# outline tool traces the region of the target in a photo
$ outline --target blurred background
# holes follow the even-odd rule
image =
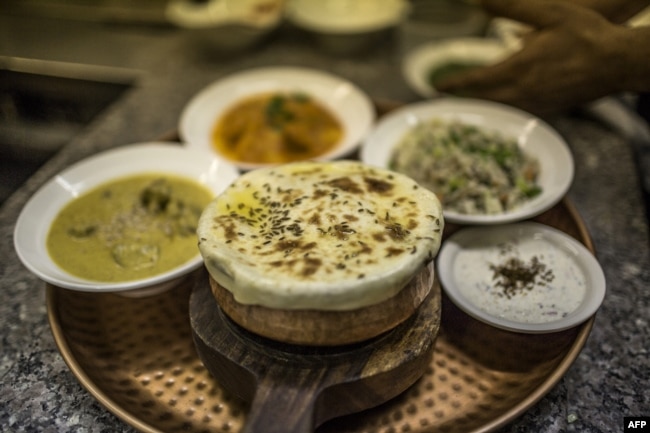
[[[3,0],[0,10],[0,203],[32,173],[104,109],[122,95],[148,67],[148,53],[157,45],[164,44],[176,29],[165,18],[166,0]]]
[[[406,59],[404,77],[391,77],[387,79],[406,79],[414,97],[427,97],[433,95],[421,71],[425,62],[432,62],[441,51],[426,50],[415,53],[416,49],[430,42],[458,38],[490,37],[508,50],[517,49],[522,29],[515,23],[489,17],[470,0],[3,0],[0,9],[0,204],[51,156],[147,74],[155,73],[154,64],[179,37],[189,37],[213,56],[213,61],[222,61],[245,52],[252,55],[260,44],[286,43],[300,37],[303,44],[314,43],[326,56],[348,56],[350,62],[363,63],[362,53],[390,49],[399,62],[410,53],[416,54]],[[482,46],[471,47],[464,43],[444,48],[468,56],[487,52]],[[493,61],[502,54],[495,53]]]

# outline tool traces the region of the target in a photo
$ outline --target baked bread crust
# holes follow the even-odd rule
[[[198,224],[199,248],[210,275],[222,286],[232,293],[238,303],[280,309],[343,311],[352,310],[382,302],[396,295],[424,264],[432,260],[439,248],[444,224],[440,203],[433,193],[406,176],[387,170],[352,161],[303,162],[256,170],[244,174],[205,209]]]
[[[434,284],[434,262],[429,262],[409,283],[393,297],[374,305],[346,311],[331,311],[274,309],[256,305],[247,305],[236,302],[231,292],[218,284],[213,278],[209,277],[212,292],[223,312],[238,325],[249,331],[267,338],[285,343],[314,346],[333,346],[357,343],[376,337],[394,328],[411,316],[430,293]]]

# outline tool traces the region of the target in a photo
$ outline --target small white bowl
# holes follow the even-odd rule
[[[501,329],[524,333],[545,333],[561,331],[579,325],[591,317],[601,305],[605,295],[606,283],[603,271],[593,254],[582,244],[568,235],[554,228],[533,221],[492,227],[471,227],[462,229],[445,240],[437,257],[437,272],[443,289],[454,304],[474,318]],[[509,298],[503,295],[503,288],[496,285],[495,281],[504,281],[502,277],[506,272],[495,272],[494,268],[508,270],[518,267],[505,265],[512,257],[520,260],[523,269],[531,269],[534,256],[546,267],[539,271],[531,290],[518,290]]]
[[[118,178],[139,173],[154,172],[168,173],[192,179],[212,190],[215,196],[229,186],[240,174],[234,167],[222,162],[203,152],[189,150],[177,144],[160,142],[151,142],[128,145],[96,154],[69,167],[44,184],[27,202],[19,215],[14,231],[14,244],[18,257],[28,269],[43,280],[56,286],[79,291],[153,294],[168,288],[203,263],[197,247],[197,254],[190,261],[167,272],[144,279],[121,282],[97,282],[71,275],[59,267],[50,257],[47,250],[46,241],[51,224],[61,209],[74,199],[97,186]]]
[[[351,54],[358,53],[365,49],[370,49],[400,23],[404,20],[409,9],[409,2],[404,0],[294,0],[287,4],[286,17],[289,22],[311,35],[322,49],[333,54]]]
[[[488,65],[496,63],[513,53],[515,51],[496,39],[492,39],[473,37],[440,40],[431,42],[418,46],[406,54],[402,63],[402,73],[409,87],[420,96],[426,98],[439,94],[429,81],[429,75],[431,71],[450,62],[469,63],[475,63],[483,65]]]
[[[213,0],[202,2],[197,2],[190,0],[170,0],[167,4],[165,11],[166,18],[173,24],[186,30],[197,41],[204,42],[219,50],[231,51],[248,48],[264,38],[273,31],[281,24],[284,12],[284,0],[239,0],[235,1]]]
[[[408,1],[402,0],[294,0],[287,3],[286,16],[290,21],[306,29],[324,33],[345,34],[370,32],[394,26],[402,21],[409,9]]]
[[[181,114],[179,130],[182,139],[188,147],[211,152],[219,158],[244,170],[248,170],[266,166],[269,164],[249,163],[230,160],[217,152],[212,144],[211,132],[219,118],[235,103],[249,96],[276,91],[283,92],[301,92],[310,96],[327,108],[342,122],[344,130],[341,142],[331,151],[315,159],[320,160],[330,160],[340,158],[350,154],[356,150],[374,122],[376,114],[371,101],[367,95],[354,84],[346,80],[320,71],[295,67],[267,67],[240,72],[217,81],[207,87],[190,100]]]
[[[542,193],[512,210],[497,214],[489,214],[471,215],[443,209],[445,220],[453,223],[464,224],[499,224],[527,219],[546,211],[558,202],[565,195],[572,183],[574,172],[573,157],[565,140],[551,127],[542,120],[521,110],[501,104],[487,101],[457,98],[440,98],[434,100],[410,104],[391,112],[380,120],[364,141],[360,153],[362,162],[372,165],[387,168],[392,154],[407,132],[417,125],[435,118],[445,121],[459,121],[490,131],[496,131],[507,137],[513,137],[524,152],[539,161],[540,171],[537,181],[542,189]]]
[[[411,6],[408,16],[399,27],[398,36],[400,47],[403,53],[423,44],[436,40],[440,41],[444,39],[476,37],[484,36],[489,17],[487,12],[479,6],[468,1],[447,1],[411,0]]]

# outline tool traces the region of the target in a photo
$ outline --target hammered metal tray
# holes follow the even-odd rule
[[[113,294],[95,294],[75,292],[47,285],[48,315],[54,338],[65,361],[81,383],[100,403],[127,423],[144,432],[240,432],[246,420],[248,406],[226,391],[208,373],[197,356],[193,345],[189,320],[188,305],[193,279],[205,277],[203,271],[198,271],[183,284],[165,293],[145,298],[130,298]],[[431,363],[424,376],[403,394],[380,406],[364,412],[333,420],[319,427],[318,432],[450,432],[490,432],[509,423],[541,399],[561,378],[578,355],[586,341],[593,324],[593,317],[581,325],[562,332],[541,335],[512,333],[487,326],[469,317],[443,297],[442,323]],[[591,239],[574,207],[566,199],[535,219],[540,222],[558,228],[582,242],[593,252]],[[459,227],[446,228],[446,236]]]

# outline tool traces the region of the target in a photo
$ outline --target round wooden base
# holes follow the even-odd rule
[[[380,404],[400,394],[421,377],[430,364],[435,340],[439,330],[441,297],[439,287],[435,285],[421,304],[409,318],[384,334],[358,344],[323,347],[287,344],[265,338],[244,329],[228,318],[218,305],[206,279],[196,285],[190,299],[190,317],[195,345],[202,362],[218,383],[244,400],[252,403],[243,432],[287,433],[311,431],[328,419],[363,410]]]
[[[375,305],[347,311],[287,310],[273,309],[255,305],[246,305],[236,302],[230,292],[221,286],[213,278],[209,279],[212,292],[221,308],[231,319],[244,328],[252,332],[277,341],[293,344],[320,346],[333,346],[357,343],[380,335],[394,328],[412,315],[429,293],[434,283],[434,265],[431,261],[399,292],[391,298]]]

